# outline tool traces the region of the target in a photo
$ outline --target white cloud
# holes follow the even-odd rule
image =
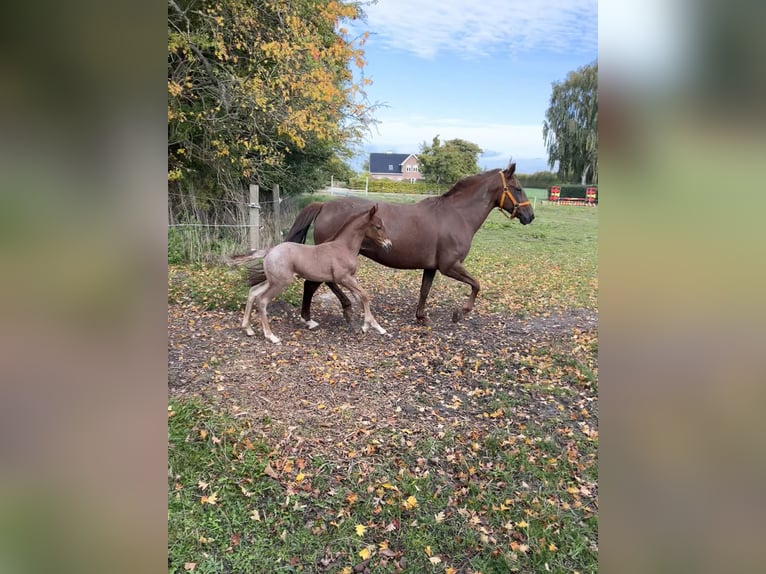
[[[407,51],[424,58],[431,58],[440,52],[452,52],[470,57],[499,52],[518,53],[534,50],[562,53],[595,52],[597,44],[597,0],[485,0],[470,2],[459,0],[382,0],[366,8],[368,27],[387,47]]]
[[[405,119],[395,118],[382,120],[377,129],[373,128],[373,141],[376,151],[391,151],[399,153],[418,153],[423,142],[430,145],[434,136],[438,134],[441,141],[459,138],[475,143],[487,153],[486,157],[496,157],[499,164],[506,164],[510,158],[548,158],[544,144],[541,125],[511,125],[507,124],[470,122],[457,119],[434,119],[419,117],[410,117]]]

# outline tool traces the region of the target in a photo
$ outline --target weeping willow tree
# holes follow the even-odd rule
[[[566,181],[575,181],[579,179],[582,184],[598,182],[598,63],[594,62],[568,74],[564,82],[553,82],[550,102],[543,125],[543,134],[549,157],[549,167],[553,168],[555,163],[559,162],[559,177]]]

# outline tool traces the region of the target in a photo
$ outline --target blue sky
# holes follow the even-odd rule
[[[441,140],[460,138],[476,143],[486,152],[478,159],[480,169],[504,167],[512,155],[521,173],[529,173],[547,169],[547,158],[542,133],[542,125],[549,102],[552,82],[564,80],[567,73],[597,59],[597,0],[484,0],[472,2],[453,0],[380,0],[365,8],[367,21],[353,30],[368,30],[371,35],[365,46],[367,65],[362,73],[373,82],[367,89],[368,100],[384,105],[374,113],[379,125],[372,128],[354,165],[357,169],[370,152],[418,153],[422,142],[430,143],[438,133]]]

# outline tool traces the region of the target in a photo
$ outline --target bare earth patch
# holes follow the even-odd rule
[[[202,311],[192,304],[168,306],[169,395],[176,398],[200,397],[245,420],[265,437],[278,440],[295,453],[317,454],[339,460],[370,443],[370,436],[404,432],[418,436],[432,436],[443,430],[493,429],[503,425],[516,427],[526,420],[554,415],[580,432],[597,432],[596,347],[597,313],[581,309],[524,319],[485,311],[479,302],[475,311],[460,323],[451,323],[452,302],[429,301],[430,327],[414,323],[414,300],[411,291],[389,289],[385,297],[373,301],[375,315],[389,334],[360,333],[361,313],[355,304],[355,322],[351,327],[344,322],[337,301],[326,294],[315,299],[314,316],[321,327],[310,332],[298,321],[298,310],[279,300],[269,305],[273,330],[284,340],[280,346],[269,343],[262,336],[248,337],[240,330],[241,311]]]

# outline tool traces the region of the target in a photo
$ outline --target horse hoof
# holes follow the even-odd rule
[[[319,327],[319,325],[316,321],[312,320],[308,320],[308,321],[302,318],[301,317],[301,322],[305,325],[307,326],[308,330],[313,330]]]
[[[422,317],[416,317],[417,323],[420,325],[424,326],[428,326],[430,325],[430,321],[428,317],[424,316]]]
[[[369,325],[365,324],[362,327],[362,331],[363,333],[367,333],[368,329],[369,329]]]
[[[388,332],[383,328],[381,327],[377,327],[376,329],[379,334],[384,335]]]
[[[344,318],[347,323],[351,323],[353,319],[352,314],[352,312],[350,308],[343,310],[343,314]]]
[[[255,331],[250,328],[246,328],[246,335],[249,336],[253,336],[256,334]]]
[[[272,343],[277,344],[281,344],[281,339],[276,336],[272,334],[272,335],[265,337]]]
[[[462,311],[456,310],[453,313],[452,318],[452,322],[456,323],[460,321],[463,317]]]

